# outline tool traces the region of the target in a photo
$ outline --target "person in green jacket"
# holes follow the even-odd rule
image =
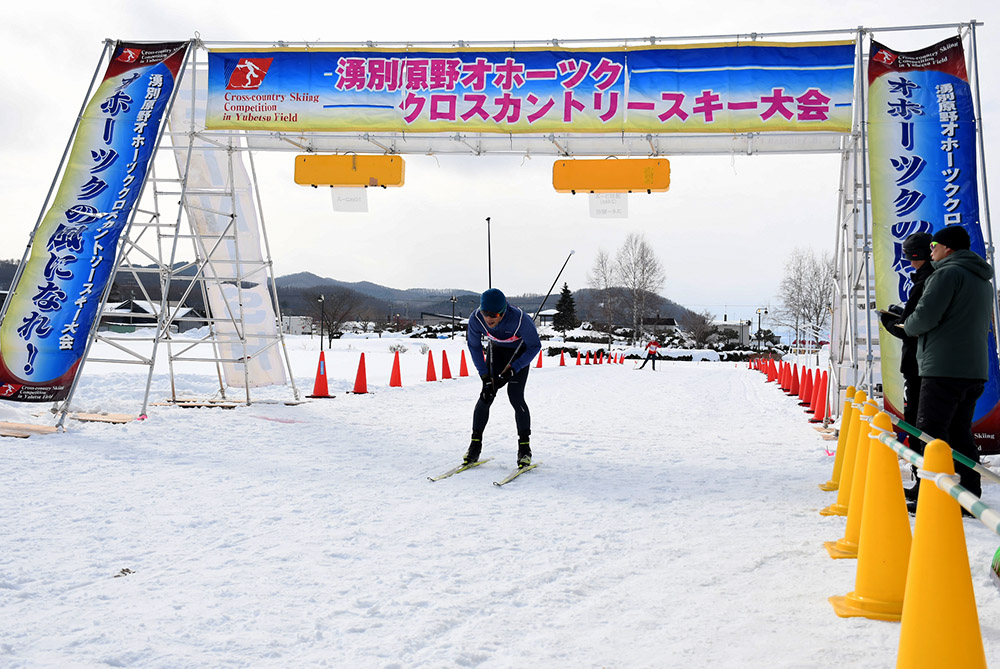
[[[993,270],[986,261],[970,249],[971,241],[967,231],[958,225],[942,227],[931,239],[931,260],[935,271],[926,281],[924,290],[914,310],[901,325],[906,335],[918,337],[917,356],[921,385],[917,427],[933,437],[943,439],[955,450],[978,462],[979,452],[971,430],[976,402],[983,392],[988,375],[988,335],[992,314],[993,292],[991,281]],[[981,477],[972,469],[956,462],[956,470],[964,487],[977,496],[981,495]]]

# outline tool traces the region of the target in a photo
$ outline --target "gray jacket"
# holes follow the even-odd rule
[[[902,324],[906,335],[918,336],[917,359],[920,377],[943,377],[987,380],[988,376],[988,334],[992,316],[993,291],[990,281],[994,273],[987,262],[970,250],[960,250],[933,264],[936,271],[926,280],[924,291],[914,311]]]

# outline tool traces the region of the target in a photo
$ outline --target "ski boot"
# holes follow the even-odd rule
[[[464,457],[463,464],[467,465],[477,462],[480,457],[482,445],[482,435],[474,433],[471,438],[470,445]]]
[[[518,451],[517,464],[520,469],[528,466],[531,464],[531,451],[528,436],[519,437],[518,446]]]

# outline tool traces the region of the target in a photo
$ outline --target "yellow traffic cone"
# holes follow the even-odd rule
[[[848,512],[848,506],[851,493],[852,476],[856,457],[858,437],[860,430],[859,424],[863,422],[859,419],[860,409],[855,408],[853,414],[850,429],[845,445],[845,452],[839,481],[837,501],[833,504],[820,511],[820,515],[835,515],[846,516]],[[858,390],[854,397],[854,405],[861,406],[867,401],[867,394],[862,390]]]
[[[844,537],[834,542],[824,542],[832,559],[853,558],[857,557],[862,515],[864,508],[865,488],[870,447],[870,425],[864,418],[873,418],[879,409],[872,403],[867,401],[862,410],[855,460],[851,480],[851,489]]]
[[[877,620],[898,621],[901,616],[911,542],[910,524],[897,456],[891,449],[872,436],[870,446],[865,492],[864,511],[861,523],[855,589],[845,596],[835,596],[828,599],[839,617],[864,617]],[[872,419],[873,428],[892,432],[892,422],[888,414],[881,412]]]
[[[833,491],[838,489],[844,457],[846,449],[845,445],[852,421],[854,410],[853,412],[852,402],[855,396],[856,390],[854,386],[848,386],[846,390],[846,397],[842,414],[840,430],[838,436],[838,441],[833,470],[830,480],[818,486],[825,491]]]
[[[969,558],[959,504],[931,481],[926,479],[920,487],[912,548],[907,576],[896,667],[901,668],[960,667],[964,669],[985,668],[986,664],[969,564]],[[934,440],[925,448],[924,467],[925,471],[955,474],[950,446],[940,440]]]

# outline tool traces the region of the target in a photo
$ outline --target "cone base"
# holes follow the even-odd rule
[[[858,548],[857,544],[849,542],[842,538],[834,542],[824,542],[824,546],[832,559],[856,559],[858,556]]]
[[[851,617],[864,617],[870,619],[894,622],[900,621],[902,612],[902,601],[896,602],[883,601],[859,596],[854,591],[844,596],[833,596],[828,598],[837,616],[844,618]]]
[[[835,482],[831,480],[817,486],[822,490],[827,491],[835,491],[839,490],[839,482]]]
[[[331,399],[336,397],[335,395],[331,395],[327,394],[328,395],[308,395],[305,397],[312,399]]]
[[[848,507],[841,505],[835,503],[821,510],[819,513],[824,516],[848,516]]]

